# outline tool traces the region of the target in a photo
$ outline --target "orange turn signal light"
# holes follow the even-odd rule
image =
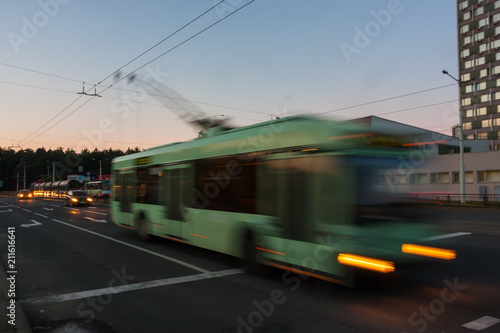
[[[411,244],[402,244],[402,252],[412,254],[442,259],[449,260],[456,258],[456,254],[454,250],[444,249],[424,246]]]
[[[356,267],[369,270],[385,273],[393,272],[395,270],[393,262],[367,257],[352,254],[348,254],[340,253],[338,256],[338,262],[342,264]]]

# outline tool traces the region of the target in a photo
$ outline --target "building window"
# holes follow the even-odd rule
[[[495,49],[499,47],[500,47],[500,40],[494,40],[496,41],[492,41],[490,44],[490,48],[492,49]]]
[[[407,179],[407,175],[403,174],[396,174],[394,178],[394,184],[399,185],[406,185],[408,183]]]
[[[468,1],[463,1],[459,3],[459,9],[461,10],[465,9],[468,5]]]
[[[466,61],[464,64],[465,69],[472,68],[474,64],[473,60],[468,60],[470,61]]]
[[[417,173],[415,174],[411,174],[410,177],[410,184],[427,184],[428,182],[426,173]]]
[[[465,122],[464,124],[463,122],[463,128],[464,130],[468,130],[472,128],[471,125],[473,123],[469,122]]]
[[[490,94],[484,94],[486,95],[481,95],[480,97],[480,101],[483,102],[489,102],[490,100]]]
[[[488,69],[486,68],[487,69],[482,69],[479,74],[479,77],[482,78],[487,77],[488,75]]]
[[[494,6],[495,9],[500,8],[500,1],[495,1]]]
[[[478,91],[486,89],[486,82],[479,82],[481,83],[477,83],[475,88],[477,92]]]
[[[485,57],[482,57],[475,59],[475,65],[477,66],[485,64]]]
[[[468,37],[464,37],[463,40],[463,45],[466,45],[471,43],[472,41],[472,36],[466,36]]]
[[[450,179],[449,172],[441,172],[437,173],[432,173],[430,174],[431,184],[448,184],[450,183]]]
[[[462,99],[462,106],[470,105],[471,103],[471,98],[464,98],[466,99]]]
[[[500,21],[500,14],[495,14],[491,17],[491,21],[494,23],[495,23]],[[465,13],[464,16],[465,18]]]
[[[464,58],[465,58],[470,55],[470,50],[468,49],[461,51],[461,57]]]
[[[469,134],[463,137],[465,138],[463,139],[470,140],[474,139],[474,134]]]
[[[473,117],[474,115],[474,109],[469,109],[471,110],[466,110],[465,112],[465,116],[466,118]]]
[[[466,11],[463,15],[462,21],[467,20],[471,18],[471,13],[469,10],[467,13]]]
[[[461,81],[469,81],[470,79],[470,73],[466,73],[468,74],[463,74],[461,77]]]
[[[474,39],[475,41],[479,41],[483,40],[485,36],[484,32],[479,32],[481,33],[478,33],[474,35]]]
[[[480,20],[479,21],[478,27],[481,28],[488,25],[489,23],[489,18],[487,17],[485,18],[484,18]]]
[[[461,27],[460,26],[459,32],[463,34],[467,33],[469,30],[469,25],[467,24],[465,25]]]
[[[477,135],[477,139],[487,139],[487,132],[482,132],[484,133],[478,133]]]
[[[479,51],[480,53],[483,52],[487,51],[488,49],[489,44],[487,43],[485,44],[483,44],[479,46]]]
[[[500,66],[494,66],[496,67],[492,67],[492,74],[500,74]]]
[[[487,108],[485,107],[480,107],[482,108],[478,108],[477,111],[477,115],[486,115],[487,113]]]
[[[484,13],[484,7],[480,7],[476,9],[475,10],[474,12],[475,16],[480,15]]]
[[[491,127],[491,119],[485,119],[487,120],[482,120],[481,122],[481,126],[482,128],[486,128]]]
[[[496,27],[495,30],[495,35],[496,35],[500,34],[500,27]]]
[[[494,119],[493,120],[493,126],[500,126],[500,118],[496,118]]]
[[[478,177],[478,181],[479,183],[483,183],[500,182],[500,170],[486,170],[484,171],[478,171],[477,173]]]
[[[465,174],[465,183],[468,184],[472,184],[473,182],[473,172],[471,171],[466,171]],[[460,182],[460,172],[452,172],[452,182],[455,184],[459,184]]]
[[[494,99],[495,100],[499,100],[500,98],[500,92],[496,92],[492,94]]]
[[[474,87],[473,85],[469,85],[465,87],[465,93],[470,93],[474,91],[473,87]]]

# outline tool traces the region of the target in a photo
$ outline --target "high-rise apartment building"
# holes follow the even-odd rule
[[[493,149],[500,149],[500,19],[500,0],[457,0],[458,26],[458,50],[461,97],[461,104],[463,112],[464,139],[489,139]]]

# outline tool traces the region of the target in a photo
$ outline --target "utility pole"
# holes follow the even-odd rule
[[[463,111],[461,93],[461,89],[464,82],[456,78],[451,75],[445,70],[441,72],[446,75],[447,75],[458,83],[459,91],[459,154],[460,152],[459,161],[459,178],[460,186],[461,202],[462,204],[466,203],[465,178],[465,172],[464,151],[464,147],[463,124]]]

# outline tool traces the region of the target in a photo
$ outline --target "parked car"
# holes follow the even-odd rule
[[[93,200],[92,199],[88,194],[86,191],[80,190],[69,190],[66,196],[66,206],[71,206],[84,205],[89,206],[91,205]]]
[[[17,195],[18,200],[31,199],[32,197],[32,193],[28,190],[20,190]]]

